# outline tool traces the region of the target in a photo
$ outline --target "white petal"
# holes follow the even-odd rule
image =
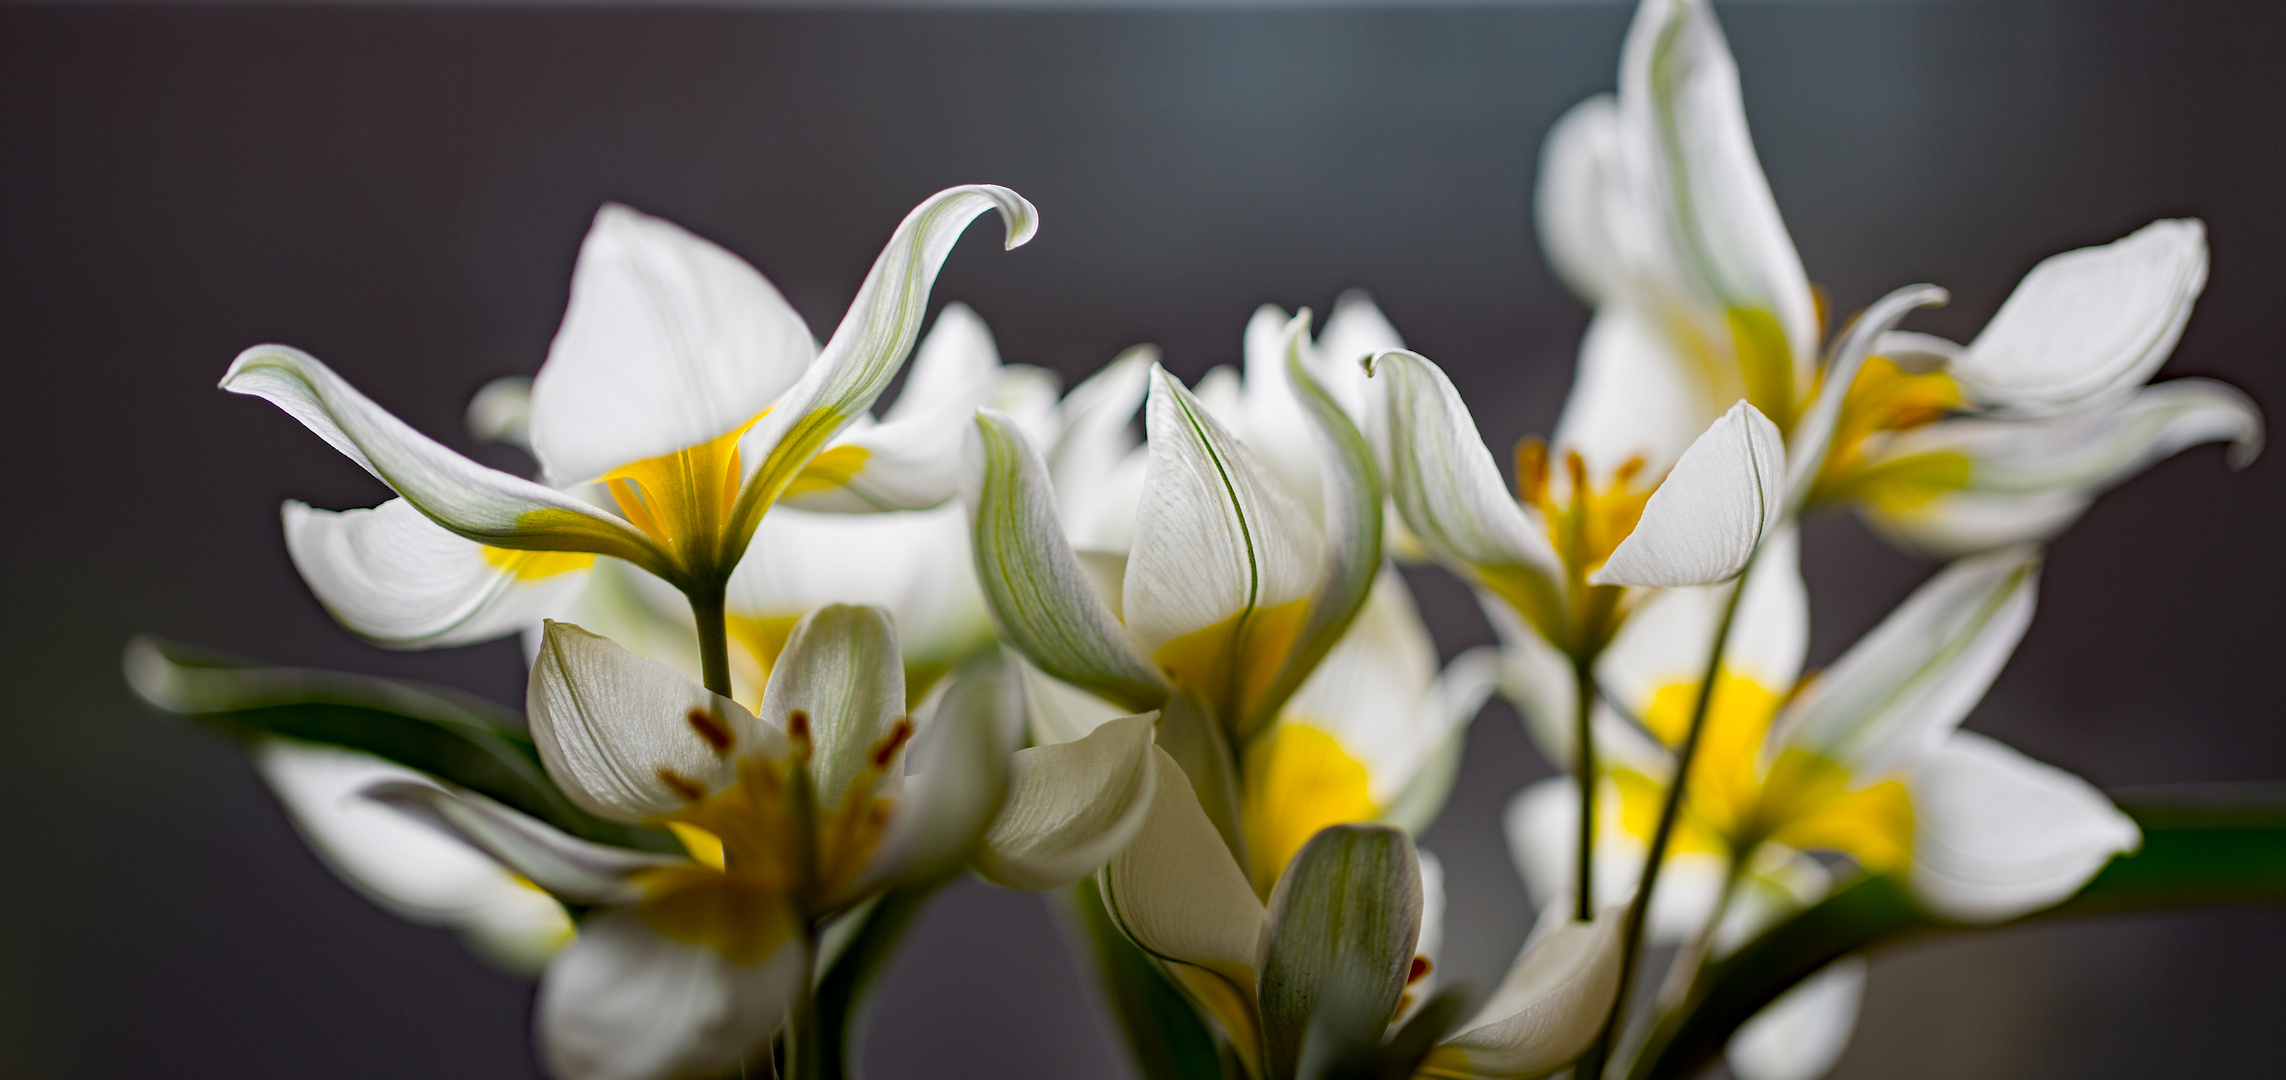
[[[1570,912],[1576,895],[1579,796],[1575,782],[1570,777],[1555,777],[1532,784],[1510,800],[1502,821],[1511,858],[1534,904],[1545,915],[1550,910]],[[1706,852],[1672,852],[1663,866],[1646,924],[1648,939],[1657,944],[1678,944],[1701,931],[1712,916],[1728,873],[1723,858]],[[1595,904],[1599,909],[1628,903],[1639,883],[1647,850],[1647,839],[1621,831],[1615,793],[1605,784],[1598,793],[1604,805],[1600,808],[1594,858]]]
[[[2125,392],[2145,382],[2171,352],[2206,281],[2208,261],[2203,224],[2195,219],[2159,220],[2116,242],[2053,256],[2040,263],[2027,276],[1950,371],[1973,399],[1990,405],[2028,409],[2047,409]]]
[[[747,479],[739,494],[738,515],[759,515],[837,433],[866,413],[896,374],[919,335],[930,289],[951,249],[969,223],[988,209],[997,210],[1006,226],[1005,246],[1011,249],[1030,241],[1037,224],[1037,210],[1013,190],[993,185],[963,185],[932,194],[905,217],[879,255],[843,319],[813,365],[739,442]]]
[[[1635,307],[1609,304],[1598,309],[1581,344],[1576,377],[1552,439],[1557,454],[1577,450],[1586,461],[1591,477],[1601,480],[1632,458],[1643,458],[1646,476],[1660,476],[1716,418],[1698,385],[1699,376],[1674,350],[1673,341]]]
[[[1139,444],[1131,425],[1145,398],[1158,357],[1156,348],[1139,346],[1126,351],[1075,387],[1061,404],[1058,417],[1060,428],[1045,456],[1058,502],[1067,521],[1077,523],[1095,519],[1095,504],[1106,497],[1107,479]],[[1128,545],[1124,537],[1114,547],[1123,552]],[[1131,518],[1133,510],[1131,498],[1125,512]],[[1075,543],[1088,546],[1082,538],[1075,536]]]
[[[629,904],[643,897],[641,887],[632,878],[637,872],[688,860],[596,844],[567,835],[545,823],[472,792],[452,793],[423,778],[384,780],[367,785],[359,794],[467,843],[556,896],[577,904]]]
[[[709,948],[670,941],[651,929],[635,911],[619,911],[592,918],[581,926],[578,940],[551,964],[542,982],[535,1011],[538,1039],[548,1073],[560,1080],[673,1080],[769,1070],[770,1040],[799,977],[799,943],[792,940],[759,966],[738,965]]]
[[[1739,1028],[1726,1046],[1725,1062],[1737,1080],[1817,1080],[1831,1070],[1845,1050],[1862,1000],[1868,965],[1862,957],[1851,957],[1839,960],[1780,995]]]
[[[1543,141],[1535,194],[1535,220],[1544,253],[1567,286],[1588,303],[1600,306],[1625,296],[1628,277],[1617,218],[1629,212],[1618,104],[1612,95],[1591,96],[1570,109],[1551,126]]]
[[[851,890],[851,900],[883,887],[941,882],[959,873],[992,825],[1019,774],[1011,758],[1023,738],[1026,706],[1021,672],[1011,663],[995,658],[976,662],[955,676],[921,708],[903,792],[896,800],[878,847],[861,880]]]
[[[471,399],[463,422],[471,436],[481,441],[515,446],[529,451],[529,419],[531,391],[533,380],[530,376],[511,375],[493,379],[480,388]]]
[[[1026,661],[1019,654],[1017,658],[1024,668],[1027,705],[1027,729],[1030,740],[1036,745],[1054,745],[1083,738],[1099,727],[1126,714],[1105,699],[1048,675]]]
[[[1767,534],[1777,525],[1782,509],[1785,464],[1783,440],[1776,427],[1753,406],[1741,400],[1693,442],[1648,501],[1638,525],[1591,578],[1592,583],[1668,587],[1711,584],[1729,579],[1744,569]]]
[[[1150,465],[1123,589],[1125,621],[1147,653],[1174,639],[1250,613],[1308,597],[1317,585],[1324,557],[1324,542],[1302,509],[1236,439],[1163,369],[1155,371],[1148,406]]]
[[[451,533],[427,518],[404,499],[392,499],[373,509],[333,513],[288,500],[282,511],[287,547],[296,567],[318,600],[347,629],[378,644],[406,649],[472,644],[526,629],[561,606],[586,585],[588,566],[560,569],[566,555],[489,548]]]
[[[1339,295],[1314,345],[1319,361],[1313,372],[1353,420],[1362,427],[1368,423],[1366,361],[1381,354],[1406,348],[1401,335],[1364,291],[1352,288]]]
[[[396,491],[435,522],[468,539],[494,545],[609,553],[651,568],[664,563],[649,539],[628,523],[551,488],[477,464],[435,442],[386,412],[313,357],[286,346],[266,345],[246,350],[235,360],[219,385],[225,390],[270,400]]]
[[[870,759],[891,735],[893,726],[906,719],[904,673],[895,631],[887,612],[878,607],[832,604],[813,610],[794,627],[772,672],[758,714],[763,721],[782,731],[793,731],[792,714],[804,713],[813,749],[808,766],[817,804],[828,809],[840,806],[848,787],[867,771]],[[901,757],[886,777],[891,785],[902,772]]]
[[[1803,506],[1829,458],[1832,440],[1849,394],[1865,361],[1872,356],[1878,343],[1893,338],[1892,328],[1914,309],[1948,303],[1949,293],[1932,285],[1916,285],[1894,290],[1855,317],[1837,342],[1816,396],[1793,431],[1788,450],[1786,510],[1791,515]]]
[[[1406,783],[1385,801],[1378,820],[1419,836],[1439,816],[1457,779],[1468,728],[1501,678],[1502,655],[1494,646],[1479,646],[1462,652],[1440,672],[1421,705],[1423,738],[1430,743]]]
[[[1127,632],[1096,595],[1083,568],[1066,540],[1045,464],[1029,440],[1009,419],[987,410],[980,410],[974,431],[964,446],[964,495],[972,525],[977,577],[1001,633],[1043,671],[1121,704],[1148,710],[1164,700],[1167,687],[1155,667],[1141,657]]]
[[[1372,427],[1389,467],[1387,482],[1390,495],[1409,528],[1437,555],[1475,568],[1510,568],[1532,574],[1553,574],[1559,564],[1544,534],[1511,496],[1466,407],[1444,373],[1426,359],[1410,352],[1391,352],[1375,358],[1375,381],[1382,384],[1383,408]]]
[[[965,417],[987,401],[1002,365],[1000,355],[988,325],[971,307],[958,301],[945,304],[927,335],[917,345],[904,386],[883,419],[890,424],[915,415],[955,408]]]
[[[283,804],[300,834],[347,883],[399,916],[419,922],[475,930],[513,967],[532,969],[571,937],[572,925],[562,906],[545,894],[519,882],[495,861],[418,821],[362,797],[359,792],[375,782],[420,780],[419,773],[379,758],[342,749],[268,739],[253,750],[256,767]]]
[[[927,337],[920,342],[907,383],[882,423],[861,418],[832,442],[843,453],[862,453],[862,460],[845,476],[834,474],[829,485],[785,496],[785,505],[848,513],[924,509],[936,506],[958,494],[960,442],[976,408],[992,405],[1000,364],[989,330],[971,309],[957,303],[948,305]]]
[[[566,314],[531,390],[530,441],[546,475],[559,485],[585,482],[625,465],[706,443],[751,421],[807,369],[816,352],[809,328],[767,280],[737,256],[668,222],[613,203],[600,208],[575,262]]]
[[[1597,662],[1597,681],[1603,692],[1630,714],[1642,718],[1657,691],[1677,685],[1696,685],[1704,675],[1730,586],[1666,589],[1649,597],[1633,613]],[[1803,668],[1809,638],[1809,603],[1799,564],[1798,532],[1790,527],[1779,530],[1767,545],[1746,585],[1725,649],[1724,664],[1733,674],[1750,678],[1763,689],[1782,698],[1791,691]]]
[[[1011,887],[1036,890],[1054,888],[1079,880],[1117,855],[1140,830],[1153,803],[1157,780],[1152,713],[1112,720],[1078,741],[1030,748],[1017,753],[1011,763],[1009,797],[986,835],[977,871],[989,880]]]
[[[1506,602],[1479,589],[1478,606],[1499,637],[1501,653],[1498,688],[1516,710],[1523,727],[1545,760],[1561,769],[1569,769],[1573,760],[1576,690],[1571,660],[1526,623]]]
[[[1918,589],[1790,703],[1773,731],[1774,744],[1808,749],[1869,779],[1890,769],[1908,765],[1941,743],[1982,697],[2027,629],[2034,610],[2040,552],[2025,546],[1954,563]]]
[[[820,605],[833,602],[871,604],[890,610],[908,669],[921,664],[952,665],[990,646],[995,641],[990,617],[975,579],[965,509],[956,505],[922,511],[856,515],[814,513],[783,506],[766,515],[728,584],[727,609],[740,618],[793,620]]]
[[[1409,987],[1415,1011],[1434,994],[1442,976],[1436,965],[1441,956],[1443,942],[1446,901],[1444,878],[1440,860],[1427,849],[1417,849],[1423,900],[1420,927],[1415,950],[1416,955],[1430,961],[1429,970]]]
[[[1445,746],[1455,718],[1430,710],[1429,692],[1438,673],[1436,650],[1400,574],[1385,567],[1353,624],[1283,710],[1279,723],[1308,726],[1325,732],[1367,769],[1370,796],[1376,805],[1388,805],[1428,759]]]
[[[2135,851],[2142,843],[2139,828],[2097,789],[2075,775],[2032,759],[1996,741],[1968,732],[1954,732],[1909,778],[1916,827],[1910,881],[1919,902],[1941,916],[1965,922],[1995,922],[2045,908],[2072,896],[2117,854]]]
[[[1553,1071],[1582,1053],[1601,1028],[1616,994],[1624,907],[1607,908],[1590,924],[1563,919],[1558,927],[1536,934],[1472,1022],[1441,1044],[1430,1062],[1457,1055],[1472,1075],[1494,1077],[1537,1077]]]
[[[572,625],[550,621],[530,680],[526,704],[533,735],[550,777],[580,807],[608,819],[633,822],[679,810],[697,798],[720,790],[735,781],[737,754],[783,753],[774,736],[737,702],[711,693],[660,662],[633,655],[613,642]]]
[[[1145,823],[1132,842],[1106,865],[1100,879],[1106,908],[1129,938],[1151,954],[1213,970],[1250,993],[1266,912],[1206,814],[1180,768],[1164,750],[1152,748],[1159,779]]]

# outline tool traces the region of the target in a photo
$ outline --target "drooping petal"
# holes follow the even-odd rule
[[[1910,777],[1915,827],[1910,883],[1919,902],[1939,915],[1967,923],[1996,922],[2051,906],[2073,895],[2114,856],[2140,847],[2140,829],[2099,791],[2077,776],[2034,760],[1994,740],[1958,730],[1922,762]]]
[[[313,357],[287,346],[267,345],[248,349],[235,360],[219,385],[226,391],[259,397],[272,402],[396,491],[422,513],[459,536],[481,543],[527,550],[578,551],[613,555],[654,570],[668,563],[648,537],[624,521],[552,488],[477,464],[428,438],[381,408]]]
[[[891,730],[903,723],[909,735],[903,668],[894,627],[886,610],[872,606],[829,604],[811,611],[794,628],[770,676],[758,714],[762,721],[799,739],[804,728],[813,747],[808,766],[817,803],[828,809],[841,805],[850,785],[869,770],[886,773],[889,784],[902,774],[902,757],[895,757],[903,739]]]
[[[304,581],[330,614],[354,633],[385,646],[403,648],[444,647],[471,644],[523,630],[559,608],[584,586],[595,556],[583,553],[520,551],[488,547],[446,531],[400,497],[373,509],[333,513],[288,500],[282,510],[287,549]]]
[[[1580,298],[1598,307],[1627,297],[1629,273],[1625,258],[1625,217],[1629,212],[1618,102],[1611,94],[1590,97],[1570,109],[1551,126],[1543,141],[1535,195],[1535,220],[1544,253],[1560,277]]]
[[[489,958],[516,971],[535,972],[573,935],[572,923],[559,902],[517,880],[499,864],[451,837],[358,795],[366,786],[383,781],[419,779],[416,772],[372,756],[345,750],[272,739],[254,748],[254,764],[287,810],[297,830],[330,867],[354,888],[399,916],[422,923],[455,927]]]
[[[1126,848],[1106,865],[1099,878],[1106,907],[1126,935],[1148,953],[1213,971],[1251,999],[1266,911],[1206,814],[1180,768],[1165,751],[1152,748],[1158,779],[1144,824]]]
[[[1866,779],[1911,763],[1941,743],[1977,703],[2009,657],[2032,618],[2041,555],[2037,548],[2017,547],[1954,563],[1922,586],[1789,704],[1772,736],[1779,747],[1801,749],[1844,766],[1854,775]]]
[[[630,904],[643,896],[634,876],[641,871],[684,861],[673,857],[601,845],[569,836],[549,825],[472,792],[450,792],[424,778],[380,780],[363,787],[359,794],[466,843],[555,896],[576,904]]]
[[[894,405],[879,424],[863,416],[842,432],[786,491],[785,505],[845,513],[924,509],[939,505],[958,493],[959,444],[976,408],[991,405],[1000,369],[998,352],[983,320],[964,304],[948,304],[915,352],[911,372]]]
[[[1752,405],[1741,400],[1698,437],[1651,496],[1636,527],[1589,580],[1596,584],[1672,587],[1711,584],[1729,579],[1745,568],[1766,536],[1777,526],[1782,510],[1785,470],[1784,447],[1778,428]]]
[[[2050,256],[2031,271],[1950,371],[1974,400],[1997,407],[2042,411],[2126,392],[2146,381],[2171,352],[2206,281],[2208,262],[2203,223],[2195,219],[2158,220],[2113,243]]]
[[[974,432],[965,444],[964,495],[971,521],[977,578],[1001,633],[1044,672],[1130,708],[1148,711],[1165,700],[1167,686],[1157,670],[1139,654],[1131,637],[1098,597],[1066,540],[1045,464],[1029,439],[1004,416],[980,409]]]
[[[1263,691],[1309,615],[1306,602],[1318,584],[1324,561],[1324,543],[1304,511],[1242,446],[1180,383],[1162,369],[1155,371],[1147,407],[1150,465],[1123,587],[1123,617],[1139,645],[1180,681],[1202,681],[1201,689],[1233,725]]]
[[[851,893],[850,900],[882,887],[945,881],[961,870],[994,823],[1021,772],[1011,758],[1023,739],[1026,707],[1022,674],[1011,661],[989,656],[970,664],[924,705],[908,776],[874,856]]]
[[[2000,419],[1965,418],[1938,422],[1898,434],[1871,458],[1866,480],[1855,487],[1859,508],[1884,529],[1920,549],[1939,555],[1964,554],[2017,542],[2048,539],[2078,517],[2095,496],[2184,448],[2210,441],[2229,441],[2228,463],[2240,469],[2260,452],[2264,433],[2260,411],[2240,390],[2206,379],[2178,379],[2147,387],[2119,400],[2045,417]]]
[[[1467,1076],[1522,1079],[1550,1074],[1582,1053],[1601,1028],[1616,996],[1624,906],[1604,909],[1592,923],[1575,922],[1560,912],[1552,917],[1561,923],[1548,930],[1550,916],[1473,1020],[1439,1046],[1429,1064],[1459,1069]]]
[[[1544,533],[1509,493],[1465,405],[1443,372],[1419,354],[1392,351],[1373,360],[1382,405],[1370,430],[1388,469],[1384,482],[1407,527],[1435,555],[1470,570],[1486,585],[1536,621],[1555,618],[1553,577],[1559,572],[1558,560]]]
[[[1037,210],[1013,190],[993,185],[963,185],[935,193],[906,215],[873,265],[847,313],[816,361],[740,441],[741,457],[748,471],[733,512],[724,558],[734,562],[761,515],[833,437],[867,411],[892,380],[919,335],[930,289],[951,249],[968,224],[988,209],[997,210],[1006,226],[1005,247],[1012,249],[1029,241],[1037,228]]]
[[[546,476],[560,485],[586,482],[628,464],[707,443],[749,423],[808,368],[817,351],[807,325],[767,280],[736,255],[669,222],[613,203],[598,211],[576,260],[564,319],[531,388],[529,440]]]
[[[1862,998],[1869,965],[1859,956],[1839,960],[1780,995],[1739,1028],[1725,1048],[1725,1063],[1737,1080],[1818,1080],[1830,1071],[1846,1049]]]
[[[711,948],[672,941],[652,929],[636,911],[620,910],[590,919],[581,926],[578,940],[551,964],[541,985],[536,1008],[537,1039],[548,1073],[560,1080],[659,1080],[768,1071],[771,1036],[800,977],[800,943],[792,937],[759,965],[738,965]]]
[[[1154,714],[1144,714],[1109,721],[1078,741],[1022,749],[1011,759],[1009,796],[985,837],[976,868],[986,879],[1015,888],[1043,890],[1077,881],[1116,856],[1140,831],[1153,803],[1158,777],[1153,741]]]
[[[631,654],[613,642],[571,624],[549,621],[528,687],[527,709],[534,739],[551,779],[580,807],[608,819],[632,822],[676,811],[735,782],[738,755],[783,754],[782,740],[736,702],[707,691],[664,664]]]
[[[1396,829],[1366,825],[1339,825],[1317,832],[1295,857],[1270,898],[1260,966],[1259,997],[1268,1062],[1273,1075],[1291,1075],[1300,1058],[1304,1033],[1322,1010],[1355,1008],[1361,1015],[1383,1018],[1395,1015],[1416,951],[1424,899],[1420,866],[1410,839]]]
[[[1708,348],[1737,357],[1737,393],[1789,420],[1798,388],[1807,385],[1819,331],[1816,304],[1754,151],[1742,103],[1736,66],[1709,4],[1702,0],[1651,0],[1640,7],[1624,46],[1620,77],[1621,151],[1638,207],[1655,229],[1661,256],[1656,270],[1676,315],[1688,320]]]
[[[1716,418],[1685,361],[1675,354],[1672,340],[1636,308],[1626,305],[1608,305],[1597,310],[1581,343],[1576,376],[1552,440],[1556,452],[1580,452],[1592,477],[1604,478],[1635,457],[1644,460],[1646,473],[1654,477],[1665,471]]]

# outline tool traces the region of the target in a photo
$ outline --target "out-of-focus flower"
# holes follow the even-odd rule
[[[597,554],[622,560],[674,584],[701,606],[715,605],[768,508],[780,500],[867,509],[934,507],[954,490],[951,437],[974,402],[924,401],[874,425],[866,412],[894,376],[918,336],[928,290],[961,230],[987,208],[1001,212],[1011,248],[1031,238],[1037,216],[1029,203],[1004,187],[968,186],[943,191],[918,206],[897,229],[830,342],[818,349],[802,321],[761,275],[733,255],[668,223],[607,205],[581,248],[565,318],[518,423],[513,387],[479,399],[476,418],[500,434],[521,429],[542,469],[539,482],[480,466],[410,429],[307,354],[281,346],[259,346],[238,357],[222,387],[272,400],[401,495],[371,511],[328,514],[289,504],[286,525],[299,567],[329,608],[361,634],[400,644],[464,644],[523,627],[564,601]],[[614,513],[570,493],[592,483],[608,493]]]
[[[2139,846],[2137,827],[2086,782],[1957,727],[2003,666],[2031,619],[2039,560],[2036,549],[2013,547],[1957,563],[1929,581],[1820,677],[1802,679],[1808,604],[1790,534],[1767,551],[1748,580],[1713,689],[1667,865],[1651,908],[1652,936],[1675,940],[1703,934],[1718,954],[1825,893],[1827,875],[1807,853],[1845,856],[1865,872],[1897,875],[1923,906],[1942,918],[1975,923],[2003,920],[2057,903],[2079,889],[2114,855]],[[1597,894],[1604,899],[1636,882],[1699,688],[1725,598],[1717,589],[1664,592],[1636,615],[1599,664],[1598,676],[1610,703],[1597,733],[1606,756],[1598,793]],[[1861,980],[1838,973],[1773,1006],[1782,1015],[1754,1028],[1732,1064],[1754,1080],[1814,1077],[1838,1058]],[[1509,814],[1511,844],[1536,897],[1554,901],[1572,892],[1578,800],[1566,780],[1519,794]]]

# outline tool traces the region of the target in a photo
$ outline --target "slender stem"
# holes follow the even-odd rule
[[[1575,658],[1574,668],[1575,680],[1575,777],[1580,796],[1576,875],[1576,919],[1584,922],[1593,920],[1595,908],[1593,874],[1595,831],[1595,784],[1597,768],[1592,719],[1596,688],[1593,670],[1593,658]]]
[[[820,1045],[814,976],[820,936],[815,921],[806,921],[794,994],[788,1006],[785,1036],[786,1080],[816,1080],[819,1074]]]
[[[704,682],[708,690],[727,697],[733,693],[728,660],[724,582],[715,582],[707,585],[690,587],[685,590],[695,621]]]
[[[1673,771],[1646,856],[1639,886],[1627,910],[1622,939],[1621,965],[1614,1004],[1603,1029],[1575,1071],[1575,1080],[1598,1080],[1623,1022],[1641,949],[1643,932],[1649,906],[1682,804],[1695,755],[1715,690],[1731,629],[1754,566],[1750,560],[1726,601],[1683,741],[1677,750]]]
[[[1706,958],[1710,954],[1713,941],[1735,897],[1744,874],[1745,860],[1734,853],[1725,860],[1725,873],[1716,903],[1707,921],[1685,944],[1671,964],[1656,1001],[1656,1008],[1662,1012],[1680,1007],[1690,1000]]]

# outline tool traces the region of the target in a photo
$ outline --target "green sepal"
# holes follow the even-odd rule
[[[1282,875],[1271,898],[1258,991],[1269,1077],[1280,1080],[1298,1076],[1307,1031],[1332,1024],[1334,1046],[1350,1040],[1375,1048],[1398,1006],[1414,956],[1424,905],[1420,867],[1410,839],[1397,829],[1372,825],[1337,825],[1320,830],[1297,853]]]
[[[1355,1008],[1332,1002],[1321,1008],[1304,1038],[1298,1080],[1411,1080],[1438,1043],[1460,1020],[1467,997],[1461,990],[1449,988],[1428,1000],[1386,1043],[1379,1039],[1385,1018],[1359,1013]]]
[[[2286,789],[2207,786],[2121,799],[2118,804],[2144,832],[2140,850],[2114,859],[2078,893],[2062,903],[1998,926],[2056,917],[2174,909],[2216,904],[2286,901]],[[1732,955],[1709,965],[1700,981],[1706,991],[1657,1030],[1629,1074],[1637,1080],[1680,1080],[1697,1074],[1720,1054],[1733,1033],[1779,994],[1843,956],[1926,934],[1986,928],[1947,921],[1922,910],[1899,880],[1869,874],[1784,921]]]
[[[1233,1073],[1205,1020],[1151,958],[1123,934],[1103,904],[1100,888],[1093,875],[1055,893],[1067,936],[1082,938],[1086,957],[1111,1010],[1138,1073],[1144,1080],[1224,1080]]]
[[[138,695],[154,707],[186,717],[244,742],[281,738],[340,747],[381,757],[484,795],[583,839],[635,849],[680,854],[683,849],[668,832],[607,821],[575,807],[546,775],[536,748],[516,713],[454,690],[376,677],[309,669],[266,667],[172,644],[146,635],[131,639],[123,656],[127,679]]]

